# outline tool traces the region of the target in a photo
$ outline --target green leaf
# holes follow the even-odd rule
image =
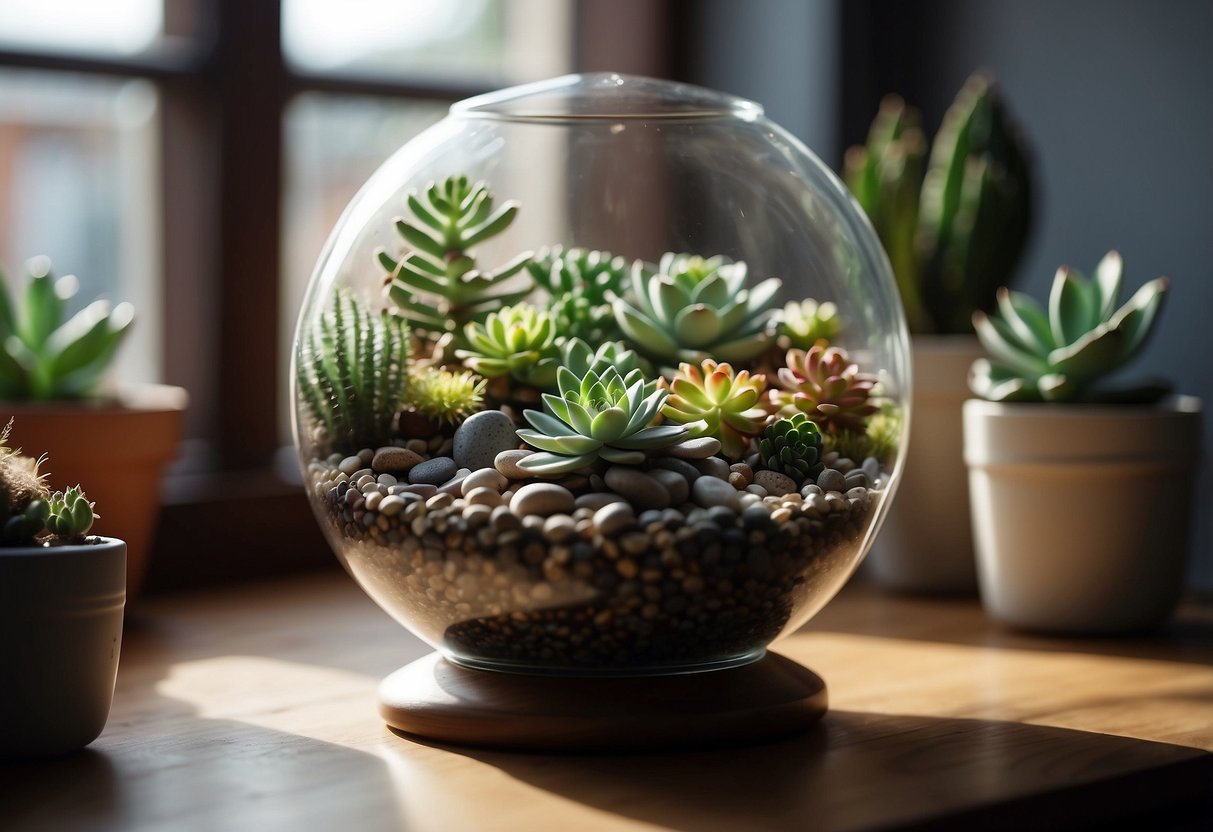
[[[502,206],[494,216],[481,225],[463,235],[462,242],[465,249],[469,248],[504,231],[513,221],[518,211],[518,203],[512,201]]]
[[[573,428],[552,415],[533,409],[526,409],[523,415],[527,422],[531,424],[535,429],[551,436],[559,436],[569,434]]]
[[[674,337],[682,348],[701,349],[714,343],[722,334],[722,322],[716,311],[701,304],[697,304],[680,309],[673,318]]]
[[[667,446],[687,434],[688,428],[684,425],[663,425],[643,429],[624,438],[611,443],[615,448],[632,449],[650,449]]]
[[[1124,332],[1101,323],[1096,329],[1086,333],[1073,343],[1051,351],[1048,357],[1051,372],[1071,377],[1077,385],[1113,371],[1121,364],[1124,344]]]
[[[627,450],[609,446],[604,446],[599,452],[599,456],[603,459],[614,464],[635,465],[642,464],[648,458],[643,452],[638,450]]]
[[[668,334],[654,326],[648,319],[622,299],[616,299],[612,306],[616,321],[627,336],[645,352],[662,357],[671,357],[677,354],[678,345]]]
[[[1021,371],[1036,375],[1047,372],[1049,368],[1044,357],[1027,352],[1018,346],[1008,324],[997,318],[991,317],[981,312],[975,312],[973,318],[975,331],[984,348],[994,357]]]
[[[1099,320],[1108,321],[1114,313],[1121,289],[1123,274],[1123,260],[1117,251],[1111,251],[1101,259],[1095,270],[1094,281],[1098,288],[1099,302]]]
[[[65,300],[57,293],[53,277],[48,273],[43,276],[33,277],[27,285],[24,306],[24,321],[19,333],[22,339],[30,349],[40,352],[42,346],[51,333],[58,327],[62,320],[66,306]]]
[[[404,219],[396,220],[396,227],[400,235],[412,246],[437,258],[444,258],[447,252],[446,246],[440,241],[435,239],[418,227],[408,224]]]
[[[596,414],[592,419],[590,436],[606,444],[612,442],[620,437],[628,427],[629,415],[624,410],[618,407],[609,407]]]
[[[444,222],[432,213],[418,197],[411,191],[407,197],[407,203],[414,216],[423,224],[440,232],[444,227]]]
[[[596,439],[575,434],[549,435],[543,432],[524,429],[519,429],[516,434],[526,443],[541,450],[566,455],[588,454],[598,450],[602,443]]]
[[[1089,324],[1090,313],[1087,294],[1084,290],[1082,279],[1068,268],[1063,266],[1057,272],[1052,285],[1049,302],[1049,318],[1054,341],[1059,347],[1072,343],[1091,328]]]
[[[1124,336],[1122,362],[1127,362],[1137,354],[1144,346],[1152,332],[1165,296],[1169,288],[1169,280],[1160,277],[1145,284],[1110,319],[1109,326],[1120,330]]]
[[[545,452],[540,452],[525,457],[518,461],[518,467],[531,473],[541,476],[554,476],[571,472],[594,462],[598,457],[598,453],[590,453],[574,456],[568,456]]]

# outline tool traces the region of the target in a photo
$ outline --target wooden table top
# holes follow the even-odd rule
[[[375,689],[380,678],[429,650],[381,612],[342,574],[149,600],[128,622],[114,707],[105,733],[87,750],[64,760],[0,768],[0,829],[7,830],[526,830],[760,830],[937,828],[1059,828],[1115,820],[1136,828],[1213,828],[1209,807],[1213,742],[1213,611],[1190,609],[1163,634],[1143,640],[1057,641],[1008,633],[986,619],[976,602],[895,598],[860,585],[849,587],[808,628],[777,644],[778,651],[822,674],[830,687],[831,711],[815,730],[794,739],[737,749],[648,755],[552,756],[437,747],[404,739],[385,729],[376,714]]]

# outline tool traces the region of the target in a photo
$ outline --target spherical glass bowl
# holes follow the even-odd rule
[[[314,271],[299,319],[292,373],[296,439],[310,500],[330,543],[352,576],[387,613],[456,662],[476,667],[544,673],[662,673],[736,665],[758,658],[772,641],[805,623],[837,592],[870,547],[897,484],[908,419],[907,335],[894,281],[876,236],[839,181],[811,152],[748,101],[690,86],[613,74],[568,76],[459,102],[445,120],[403,146],[362,188],[337,224]]]

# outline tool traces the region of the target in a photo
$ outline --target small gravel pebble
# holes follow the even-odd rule
[[[845,482],[848,489],[859,487],[867,488],[870,484],[866,473],[860,469],[854,469],[844,475]]]
[[[338,470],[347,475],[352,475],[363,467],[363,461],[357,456],[352,456],[342,459],[338,466]]]
[[[754,483],[761,486],[770,494],[781,496],[796,491],[796,482],[790,477],[780,472],[769,470],[762,470],[754,474]]]
[[[692,487],[692,495],[695,502],[704,507],[723,507],[731,509],[735,512],[740,512],[741,505],[737,490],[725,480],[709,476],[704,476],[696,480]]]
[[[463,480],[461,488],[462,492],[465,496],[477,488],[489,488],[499,493],[507,487],[509,481],[494,468],[489,467],[473,471]]]
[[[387,446],[376,450],[372,459],[371,466],[376,471],[398,474],[407,472],[423,461],[423,457],[414,451],[407,448]]]
[[[880,461],[873,457],[867,457],[863,462],[861,467],[868,478],[869,482],[874,483],[879,479],[880,473]]]
[[[679,473],[663,469],[656,469],[648,472],[648,476],[660,483],[667,491],[672,504],[681,504],[689,498],[690,486],[687,480]]]
[[[459,467],[451,457],[436,457],[416,465],[409,472],[409,483],[414,484],[427,484],[437,486],[450,480],[455,474]]]
[[[714,456],[720,451],[721,445],[720,441],[713,437],[701,437],[690,439],[669,447],[666,451],[667,455],[684,459],[702,459]]]
[[[727,480],[730,471],[728,463],[724,460],[718,457],[711,457],[706,459],[695,460],[693,464],[703,475],[710,476],[723,480]]]
[[[615,502],[598,509],[593,516],[593,523],[598,529],[602,535],[609,537],[616,535],[633,524],[636,518],[632,507],[627,502]]]
[[[389,495],[380,502],[378,509],[380,514],[388,517],[392,517],[400,513],[405,507],[407,503],[403,497],[395,495]]]
[[[822,471],[817,480],[817,485],[825,492],[842,492],[846,487],[844,474],[832,468],[827,468]]]
[[[572,517],[566,514],[554,514],[546,519],[543,526],[543,532],[546,538],[557,543],[566,541],[575,534],[575,522]]]
[[[701,475],[698,469],[692,464],[684,460],[672,457],[659,457],[652,460],[651,465],[654,468],[658,468],[666,470],[670,470],[680,474],[690,483],[697,479]]]
[[[762,486],[755,483],[745,487],[744,492],[755,495],[761,498],[768,496],[767,490]]]
[[[575,507],[574,496],[566,489],[553,483],[539,482],[525,485],[517,490],[510,502],[509,509],[516,515],[523,517],[534,515],[541,515],[545,516],[557,513],[571,513]]]
[[[576,498],[575,505],[580,509],[584,508],[592,511],[596,511],[608,505],[618,503],[625,503],[624,498],[619,495],[609,492],[595,492],[581,495]]]
[[[498,410],[486,410],[472,415],[459,426],[454,435],[452,455],[459,466],[474,469],[486,468],[493,465],[498,454],[507,450],[516,449],[519,443],[514,424],[509,416]]]
[[[522,459],[534,453],[528,450],[512,449],[503,451],[497,454],[493,464],[497,471],[509,479],[527,479],[532,477],[531,473],[519,468],[516,464]]]
[[[665,508],[671,504],[670,492],[659,482],[645,472],[629,466],[615,465],[608,469],[604,477],[606,485],[612,490],[624,497],[636,507],[641,509],[656,508]]]
[[[504,499],[498,491],[492,488],[482,486],[471,490],[465,494],[465,499],[468,505],[483,505],[494,507],[504,504]]]

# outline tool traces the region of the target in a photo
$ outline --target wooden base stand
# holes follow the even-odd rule
[[[771,653],[751,664],[728,669],[676,675],[632,677],[569,677],[537,676],[471,669],[456,665],[433,653],[390,674],[379,686],[380,713],[390,727],[432,741],[494,748],[572,752],[680,748],[754,742],[803,731],[817,722],[827,710],[827,691],[822,678],[788,659]]]

